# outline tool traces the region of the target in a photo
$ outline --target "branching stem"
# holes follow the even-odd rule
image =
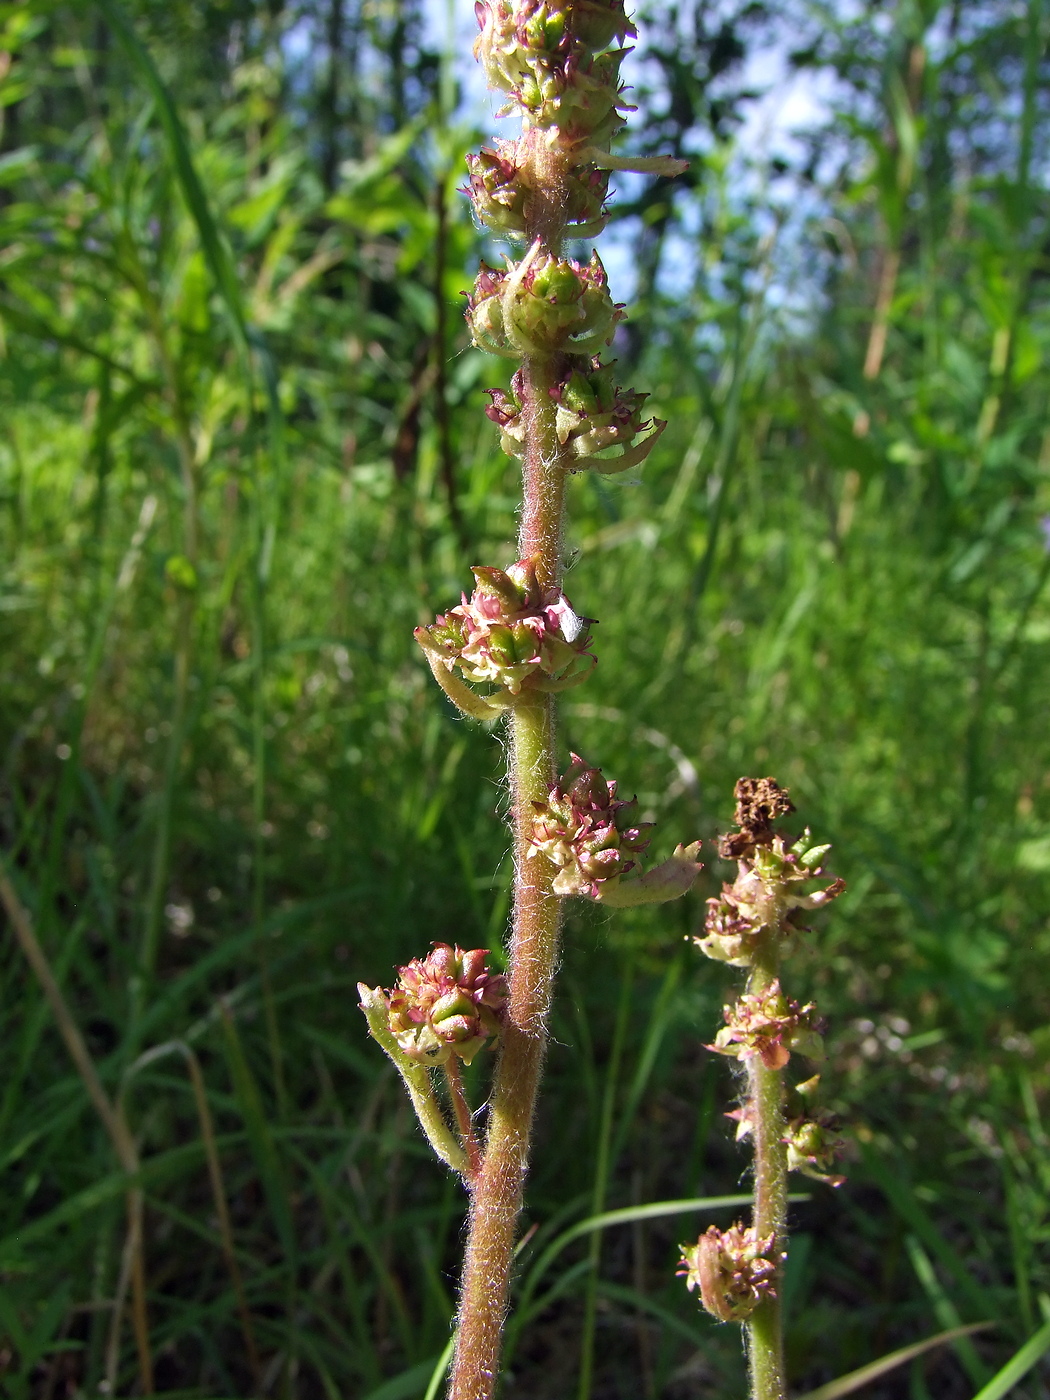
[[[444,1064],[444,1071],[460,1136],[467,1159],[467,1178],[472,1178],[476,1176],[481,1164],[480,1148],[473,1129],[472,1116],[466,1099],[458,1057],[453,1056]]]

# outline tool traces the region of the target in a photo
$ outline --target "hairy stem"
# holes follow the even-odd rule
[[[460,1137],[467,1159],[469,1177],[475,1177],[481,1165],[480,1148],[473,1129],[472,1116],[466,1099],[458,1057],[452,1056],[443,1067]]]
[[[774,1236],[777,1259],[784,1253],[787,1235],[787,1153],[783,1138],[785,1132],[783,1071],[767,1068],[757,1055],[748,1060],[749,1093],[752,1106],[755,1167],[753,1226],[758,1237]],[[787,1400],[784,1376],[781,1291],[783,1267],[780,1263],[773,1295],[758,1304],[748,1323],[752,1400]],[[756,954],[748,982],[748,993],[763,993],[777,977],[777,947],[769,943]]]
[[[561,916],[560,902],[550,889],[554,871],[544,856],[529,857],[533,803],[546,801],[555,773],[555,713],[553,696],[533,693],[512,711],[510,773],[513,807],[515,859],[514,906],[509,973],[509,998],[491,1103],[489,1129],[482,1163],[473,1185],[450,1400],[492,1400],[498,1378],[501,1334],[505,1316],[516,1226],[528,1162],[530,1136],[544,1054]],[[524,411],[527,434],[523,508],[519,539],[519,557],[535,559],[540,586],[553,587],[559,582],[565,468],[555,428],[555,410],[549,391],[556,369],[551,360],[528,359],[524,366]]]

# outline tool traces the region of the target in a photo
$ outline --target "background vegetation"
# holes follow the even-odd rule
[[[482,244],[456,191],[478,119],[459,101],[460,49],[418,0],[100,0],[0,4],[0,403],[0,837],[6,869],[140,1156],[149,1347],[157,1390],[187,1396],[420,1397],[449,1332],[463,1198],[430,1157],[356,1008],[356,979],[377,983],[434,939],[498,947],[509,903],[499,745],[456,717],[429,681],[410,632],[459,593],[470,563],[513,559],[515,478],[480,410],[499,370],[468,347],[459,308]],[[581,477],[572,485],[573,601],[600,617],[598,674],[566,707],[564,743],[603,764],[660,824],[656,846],[725,827],[736,776],[769,772],[785,782],[851,887],[809,941],[799,975],[830,1016],[829,1093],[852,1131],[849,1185],[799,1205],[788,1283],[790,1370],[800,1392],[957,1320],[995,1325],[870,1387],[872,1397],[966,1397],[1041,1324],[1040,1295],[1050,1292],[1048,1095],[1050,532],[1047,8],[1043,0],[682,2],[644,13],[632,145],[697,157],[679,187],[628,178],[617,202],[612,275],[637,296],[618,357],[671,425],[638,481]],[[733,1397],[744,1376],[737,1329],[715,1327],[673,1277],[677,1243],[700,1223],[688,1215],[581,1237],[535,1275],[545,1243],[597,1209],[740,1189],[729,1071],[706,1052],[730,978],[684,943],[724,872],[711,854],[700,895],[652,912],[571,911],[527,1222],[532,1226],[507,1397],[638,1397]],[[128,1313],[127,1180],[17,943],[3,940],[0,1109],[0,1389],[15,1398],[142,1393],[146,1373]],[[823,97],[807,135],[773,161],[753,121],[754,56],[772,52]],[[1047,1396],[1048,1372],[1036,1369],[1016,1394]]]

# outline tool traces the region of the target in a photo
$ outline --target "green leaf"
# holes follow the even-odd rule
[[[155,103],[181,190],[198,231],[204,253],[221,296],[230,314],[235,334],[243,350],[247,353],[248,343],[247,324],[239,285],[228,249],[221,236],[193,160],[187,138],[173,101],[148,51],[138,38],[133,27],[116,0],[94,0],[127,56],[139,72]]]
[[[1007,1395],[1020,1380],[1024,1378],[1050,1348],[1050,1320],[1019,1349],[1015,1356],[975,1395],[974,1400],[998,1400]]]

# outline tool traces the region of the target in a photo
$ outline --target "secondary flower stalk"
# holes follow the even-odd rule
[[[682,1246],[682,1267],[689,1288],[699,1288],[704,1307],[721,1321],[742,1322],[748,1329],[752,1400],[786,1400],[780,1290],[787,1245],[787,1178],[792,1169],[837,1187],[844,1179],[828,1172],[841,1145],[834,1116],[814,1104],[819,1076],[787,1089],[784,1072],[793,1054],[823,1059],[822,1024],[813,1003],[801,1005],[784,994],[779,965],[801,931],[801,914],[824,906],[845,889],[839,878],[813,890],[813,882],[823,877],[822,859],[830,847],[811,844],[808,830],[792,845],[773,824],[794,809],[786,792],[771,779],[742,779],[736,784],[736,830],[720,839],[719,855],[737,861],[737,878],[708,903],[705,931],[693,941],[709,958],[749,969],[745,991],[724,1013],[725,1024],[709,1049],[738,1060],[747,1072],[746,1098],[730,1116],[738,1122],[737,1138],[751,1140],[755,1157],[753,1218],[747,1230],[739,1224],[722,1233],[713,1228],[693,1246]]]

